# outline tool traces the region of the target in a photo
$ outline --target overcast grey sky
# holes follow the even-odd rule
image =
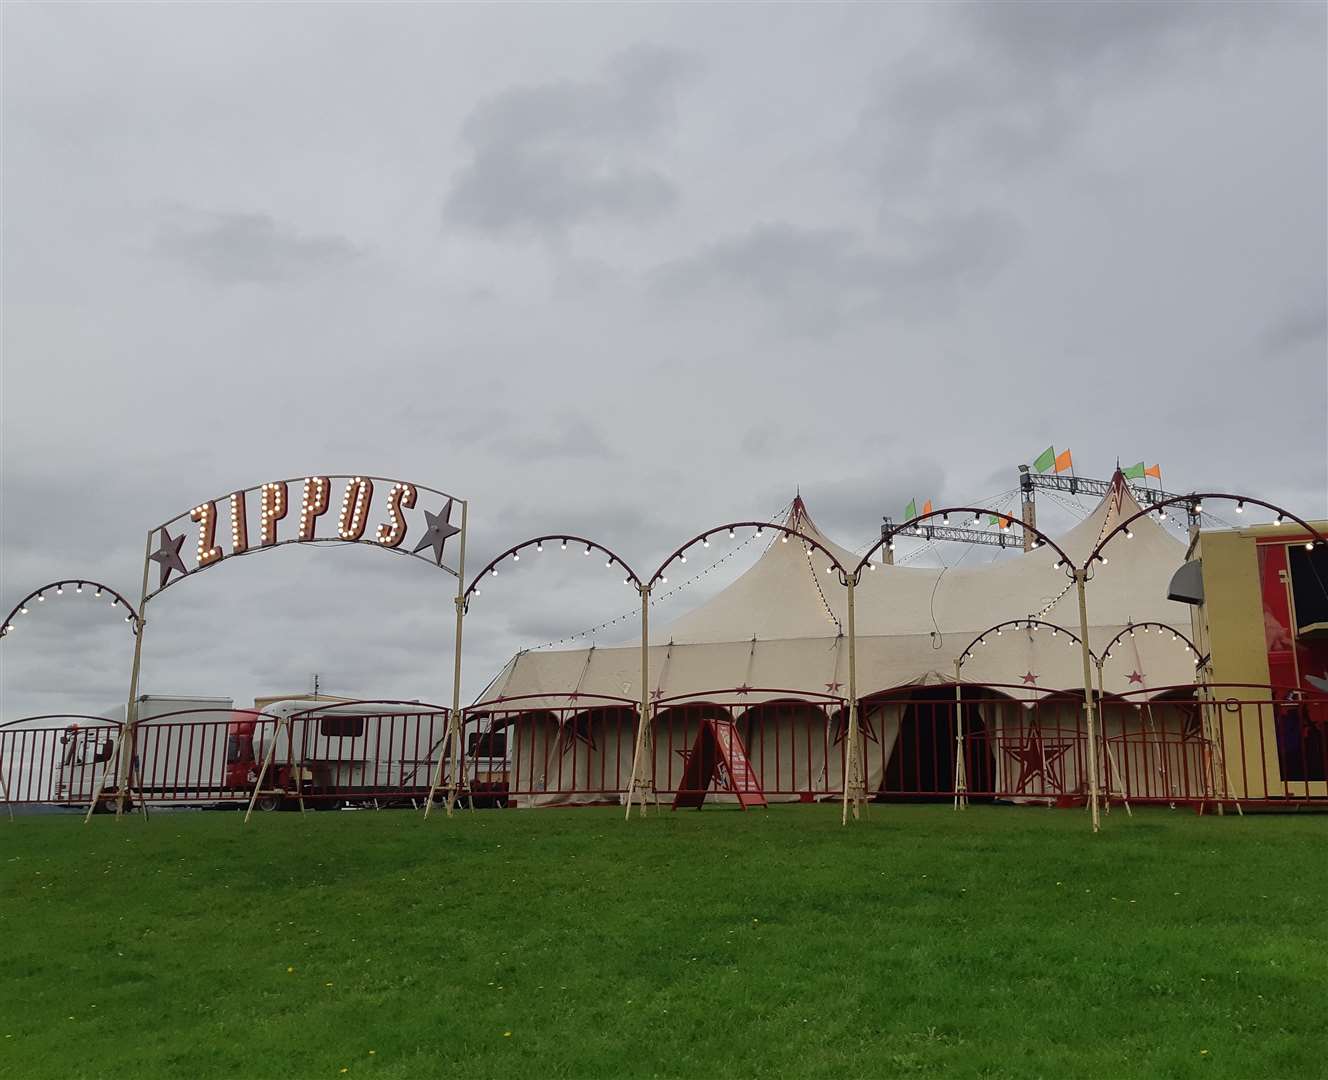
[[[287,475],[363,472],[412,479],[471,499],[471,566],[533,532],[567,530],[599,537],[645,568],[700,527],[775,512],[799,485],[817,521],[846,546],[861,544],[911,497],[969,501],[1014,487],[1015,468],[1049,444],[1071,448],[1081,474],[1106,476],[1116,460],[1161,462],[1168,488],[1257,492],[1311,517],[1328,515],[1325,208],[1325,18],[1322,4],[1053,4],[793,6],[9,5],[3,7],[3,433],[0,607],[55,576],[97,576],[136,596],[146,530],[207,498]],[[370,550],[287,547],[184,581],[150,606],[142,690],[235,697],[303,689],[317,670],[329,692],[448,700],[452,580],[428,566]],[[124,698],[131,641],[122,621],[65,599],[42,607],[0,646],[2,715],[105,709]],[[633,608],[620,577],[574,564],[531,570],[486,592],[466,622],[468,696],[512,653]],[[738,560],[672,600],[674,617],[736,569]]]

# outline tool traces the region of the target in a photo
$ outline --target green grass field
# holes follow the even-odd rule
[[[1328,817],[1204,817],[1158,810],[1112,814],[1102,835],[1091,837],[1083,812],[983,807],[873,806],[865,823],[842,830],[835,808],[802,806],[747,813],[716,807],[623,823],[620,810],[482,812],[427,821],[407,812],[266,815],[243,827],[237,813],[156,814],[151,821],[50,817],[1,822],[0,1075],[14,1077],[614,1077],[618,1076],[1325,1077],[1328,1066]]]

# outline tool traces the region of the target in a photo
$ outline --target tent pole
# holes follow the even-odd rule
[[[138,689],[141,665],[141,654],[146,621],[146,604],[148,600],[148,582],[153,531],[149,531],[147,538],[141,584],[140,602],[136,627],[135,644],[125,722],[120,741],[127,744],[127,753],[122,753],[119,760],[116,817],[122,816],[131,776],[138,708]]]
[[[849,645],[849,716],[846,751],[844,788],[841,824],[847,825],[851,800],[853,818],[859,820],[865,795],[861,757],[858,745],[858,707],[856,667],[855,585],[852,574],[844,577],[847,590],[847,625]]]
[[[625,820],[630,820],[633,796],[640,794],[640,815],[644,818],[647,812],[647,787],[651,796],[657,802],[652,782],[648,778],[645,754],[648,749],[651,756],[651,767],[653,767],[653,742],[650,737],[649,640],[649,610],[651,585],[645,584],[638,587],[641,597],[641,644],[640,648],[641,676],[638,730],[635,743],[631,775],[626,799]]]
[[[968,807],[967,790],[966,765],[964,757],[965,736],[960,683],[961,677],[961,660],[957,658],[954,662],[955,672],[955,701],[956,723],[955,772],[954,787],[955,791],[954,806],[956,810]]]
[[[1094,691],[1091,670],[1091,659],[1088,641],[1088,623],[1086,605],[1086,589],[1087,571],[1085,567],[1074,570],[1074,577],[1077,588],[1080,619],[1080,636],[1083,670],[1084,705],[1087,727],[1089,790],[1089,800],[1093,833],[1099,832],[1101,827],[1099,809],[1096,736],[1095,729],[1093,695]]]

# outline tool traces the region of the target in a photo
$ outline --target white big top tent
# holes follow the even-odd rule
[[[655,788],[664,793],[677,787],[685,754],[703,716],[733,719],[770,800],[827,798],[842,788],[844,707],[848,681],[845,592],[815,547],[771,532],[768,545],[752,567],[707,602],[651,635],[650,664]],[[954,732],[954,662],[981,632],[1003,621],[1033,617],[1079,632],[1077,595],[1054,550],[1045,547],[976,567],[931,568],[883,565],[862,574],[856,593],[857,678],[868,791],[953,790],[953,756],[920,780],[914,768],[903,787],[891,779],[902,724],[940,721]],[[481,694],[471,715],[508,729],[514,804],[524,806],[619,801],[630,777],[641,669],[639,645],[519,652]],[[966,727],[982,737],[989,766],[977,786],[1037,801],[1085,789],[1086,758],[1068,749],[1082,722],[1083,655],[1067,635],[1009,626],[973,650],[961,669]],[[1155,797],[1176,797],[1182,774],[1198,773],[1202,754],[1179,688],[1195,682],[1195,656],[1168,632],[1126,634],[1104,664],[1105,695],[1128,694],[1129,706],[1105,711],[1105,783],[1115,791],[1126,785]],[[1186,546],[1148,515],[1111,543],[1107,564],[1096,564],[1087,588],[1090,647],[1098,654],[1121,630],[1148,621],[1188,629],[1189,609],[1166,598],[1169,579],[1185,558]],[[1080,565],[1103,536],[1140,508],[1118,472],[1111,491],[1089,516],[1057,542]],[[783,524],[817,541],[849,568],[860,559],[820,532],[798,498]]]

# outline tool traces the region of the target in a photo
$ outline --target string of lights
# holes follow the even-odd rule
[[[29,593],[10,612],[4,623],[0,625],[0,637],[6,637],[16,629],[16,618],[27,615],[32,611],[30,604],[44,604],[48,592],[55,597],[63,596],[67,587],[72,587],[72,592],[77,595],[83,594],[86,587],[93,598],[101,599],[105,593],[110,595],[112,608],[123,605],[127,612],[123,620],[130,624],[131,632],[137,634],[139,617],[132,604],[119,592],[101,583],[85,579],[63,579],[45,585]]]
[[[665,591],[658,593],[652,592],[650,603],[652,608],[661,601],[688,588],[736,556],[745,548],[764,535],[759,533],[751,533],[704,569],[677,583]],[[621,622],[636,621],[640,618],[639,609],[635,608],[613,618],[561,638],[530,647],[525,651],[536,651],[593,637],[598,633]],[[791,503],[786,503],[769,517],[771,521],[784,517],[791,507]],[[770,543],[774,543],[776,538],[771,538]]]

